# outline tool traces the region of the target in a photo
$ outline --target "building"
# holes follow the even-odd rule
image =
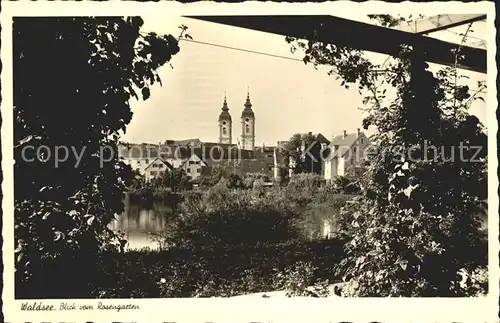
[[[157,145],[144,143],[140,144],[119,144],[118,151],[119,156],[124,163],[130,165],[132,169],[137,171],[144,176],[147,181],[149,181],[153,178],[161,175],[165,172],[174,168],[174,166],[166,160],[161,158]]]
[[[190,138],[192,139],[176,140],[167,140],[163,143],[166,145],[176,146],[185,147],[200,147],[202,143],[198,138]]]
[[[150,164],[154,160],[159,157],[156,149],[154,149],[155,145],[150,144],[146,143],[140,144],[120,144],[118,147],[118,154],[124,163],[130,165],[132,169],[139,171],[143,175],[145,174],[145,170]]]
[[[250,100],[249,92],[247,96],[244,106],[244,110],[242,111],[241,118],[242,129],[241,132],[241,139],[240,143],[243,150],[255,150],[255,117]]]
[[[150,181],[153,179],[162,175],[167,171],[173,170],[173,166],[167,162],[158,157],[151,161],[151,163],[144,168],[144,174],[146,181]]]
[[[297,161],[292,158],[289,159],[287,166],[286,164],[283,152],[287,147],[288,141],[278,141],[274,151],[274,179],[278,181],[281,180],[281,175],[280,171],[284,169],[288,171],[288,175],[289,177],[293,176]],[[314,134],[310,132],[306,135],[314,137],[314,144],[320,145],[319,150],[321,152],[326,149],[327,149],[330,142],[323,134],[319,133]],[[311,163],[313,163],[311,171],[321,176],[324,172],[324,162],[321,158],[321,156],[317,156],[320,160],[312,160],[311,158]],[[308,149],[309,149],[303,141],[300,149],[303,154]]]
[[[219,129],[219,143],[224,144],[232,144],[232,120],[227,103],[227,99],[225,95],[223,104],[221,113],[220,113],[218,121]]]
[[[324,153],[324,178],[328,181],[333,179],[337,176],[356,177],[360,175],[366,170],[367,160],[367,155],[371,146],[369,140],[365,134],[358,128],[356,133],[352,133],[348,134],[344,129],[344,133],[333,138],[328,148]]]
[[[226,94],[223,101],[221,111],[218,117],[218,143],[203,142],[198,138],[179,140],[166,140],[158,145],[146,144],[133,144],[121,145],[119,153],[123,160],[148,178],[158,175],[160,171],[157,167],[161,167],[165,169],[182,169],[194,180],[202,175],[211,173],[215,169],[223,169],[225,173],[234,173],[240,175],[251,173],[261,173],[272,179],[278,179],[281,159],[279,146],[265,147],[256,147],[255,143],[256,133],[256,120],[251,101],[249,91],[241,114],[241,133],[238,137],[238,143],[233,143],[232,126],[232,121]],[[165,166],[156,166],[151,163],[159,163]]]
[[[202,173],[203,168],[208,167],[207,163],[203,161],[201,157],[197,154],[196,153],[192,153],[190,157],[184,161],[180,167],[180,168],[184,170],[187,175],[193,179],[195,179],[202,175],[203,171]]]
[[[248,150],[253,151],[255,148],[255,115],[252,109],[252,105],[249,92],[247,92],[247,96],[242,113],[240,118],[241,122],[241,133],[238,139],[238,146],[243,150]],[[218,144],[232,144],[232,118],[229,112],[229,108],[227,102],[227,98],[225,95],[220,115],[218,119]]]

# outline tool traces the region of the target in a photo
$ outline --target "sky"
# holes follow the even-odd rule
[[[146,101],[131,101],[133,117],[123,137],[125,141],[139,143],[143,142],[154,143],[163,142],[168,139],[175,140],[194,138],[207,142],[218,142],[218,120],[225,94],[233,121],[233,138],[234,144],[241,131],[240,116],[244,106],[248,89],[256,118],[256,145],[275,145],[277,141],[289,139],[294,133],[319,132],[329,138],[344,132],[355,132],[361,125],[364,113],[358,108],[362,107],[362,98],[357,89],[345,90],[334,76],[327,75],[328,68],[324,67],[317,69],[302,62],[303,55],[299,52],[293,54],[283,36],[180,17],[158,16],[144,16],[143,32],[153,31],[159,34],[172,34],[176,37],[180,32],[179,25],[186,25],[189,33],[195,42],[182,40],[179,45],[181,51],[167,64],[158,70],[163,85],[155,84],[151,90],[151,97]],[[460,35],[468,26],[464,26],[430,34],[435,38],[458,43],[462,40]],[[467,45],[476,46],[486,34],[485,23],[476,22]],[[476,101],[471,108],[471,113],[475,114],[486,125],[486,104]],[[470,78],[467,82],[472,89],[476,89],[478,80],[486,81],[486,75],[467,71],[461,71]],[[366,57],[376,64],[384,62],[388,55],[366,53]],[[342,18],[370,22],[366,15],[353,14]],[[246,51],[217,47],[219,46],[238,48]],[[440,66],[431,66],[432,71]]]

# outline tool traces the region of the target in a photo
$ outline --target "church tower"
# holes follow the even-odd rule
[[[255,117],[250,100],[249,92],[247,92],[247,96],[241,116],[242,129],[241,138],[241,149],[246,150],[254,150],[255,146]]]
[[[225,94],[221,113],[220,113],[218,121],[219,129],[219,143],[224,144],[232,144],[232,120],[231,116],[228,111],[229,111],[229,109],[227,103],[226,95]]]

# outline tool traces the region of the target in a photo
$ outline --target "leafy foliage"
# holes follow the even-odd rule
[[[192,189],[192,182],[190,178],[184,170],[180,168],[174,168],[174,169],[163,172],[162,175],[151,180],[151,186],[155,188],[169,188],[173,192],[181,192],[185,190],[189,190]]]
[[[335,194],[349,194],[356,195],[361,193],[361,184],[357,181],[355,181],[343,176],[338,176],[333,179],[333,181],[325,188]]]
[[[428,70],[424,53],[404,44],[399,55],[383,65],[374,65],[363,56],[363,52],[313,41],[304,41],[288,38],[293,50],[304,49],[306,63],[334,66],[330,73],[336,75],[347,89],[353,83],[368,94],[363,101],[368,116],[363,122],[363,128],[374,127],[377,133],[371,138],[378,150],[370,162],[370,168],[362,182],[362,195],[343,208],[343,227],[350,240],[347,246],[347,257],[342,262],[339,271],[350,284],[350,294],[356,296],[462,296],[477,292],[459,285],[459,271],[471,272],[486,264],[486,241],[477,215],[483,212],[483,202],[487,197],[486,182],[487,137],[479,120],[468,113],[468,108],[486,86],[480,82],[478,93],[471,95],[467,86],[459,85],[460,76],[457,71],[461,58],[460,45],[456,51],[455,66],[445,68],[434,74]],[[386,99],[387,84],[396,90],[393,101]],[[386,23],[394,23],[393,18],[385,17]]]
[[[163,245],[184,248],[194,248],[211,247],[225,248],[231,246],[251,246],[263,243],[277,243],[295,239],[299,237],[299,230],[295,222],[295,216],[284,199],[278,199],[274,196],[256,197],[251,191],[243,190],[233,190],[227,187],[224,183],[220,183],[201,194],[192,194],[184,204],[180,216],[168,225],[163,236]]]
[[[369,18],[378,22],[381,26],[388,27],[394,27],[404,23],[410,24],[416,20],[415,18],[420,19],[424,18],[421,14],[416,17],[414,17],[411,15],[407,17],[399,15],[397,16],[393,16],[385,14],[386,15],[368,15]]]
[[[91,297],[114,298],[203,297],[226,297],[285,289],[290,291],[290,296],[301,291],[296,287],[305,279],[292,273],[302,274],[304,264],[313,269],[307,277],[308,282],[339,281],[330,264],[337,263],[342,257],[343,241],[339,240],[306,241],[291,241],[275,244],[263,243],[257,246],[220,248],[186,249],[174,248],[158,252],[145,250],[122,253],[106,252],[99,257],[98,264],[103,269],[94,280],[93,291]]]
[[[321,174],[321,144],[318,142],[316,137],[310,133],[304,134],[294,134],[289,140],[282,151],[285,165],[289,165],[291,160],[293,164],[293,174],[306,173],[310,173]]]
[[[73,290],[86,289],[89,282],[67,274],[83,267],[92,272],[95,262],[92,257],[101,250],[109,248],[119,250],[122,241],[107,226],[113,217],[123,211],[123,194],[133,177],[130,168],[117,158],[118,131],[124,131],[133,116],[128,102],[132,98],[149,99],[150,86],[160,81],[157,70],[179,52],[178,41],[173,35],[141,34],[142,19],[138,17],[119,18],[91,17],[67,18],[14,18],[14,93],[15,187],[16,297],[63,297]],[[55,164],[54,152],[63,152],[63,146],[69,150],[65,161]],[[44,145],[51,150],[52,155],[43,150]]]
[[[323,279],[319,281],[315,272],[318,268],[314,267],[311,262],[298,262],[295,266],[287,268],[283,274],[279,274],[279,278],[282,280],[284,289],[286,290],[286,296],[289,297],[301,296],[312,297],[325,297],[330,296],[329,285],[329,279]]]

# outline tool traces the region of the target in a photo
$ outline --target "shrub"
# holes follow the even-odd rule
[[[164,297],[210,297],[215,296],[224,297],[277,290],[292,286],[290,273],[302,263],[306,263],[312,268],[311,275],[307,276],[308,282],[339,281],[332,268],[343,256],[342,249],[344,241],[336,240],[321,240],[323,241],[305,242],[298,241],[275,244],[263,244],[256,246],[222,248],[218,247],[207,247],[193,250],[174,248],[161,251],[140,250],[123,253],[107,252],[99,255],[100,274],[92,279],[94,291],[90,297],[118,298],[143,297],[153,298]],[[87,294],[79,297],[89,297]]]
[[[459,271],[465,268],[468,272],[485,265],[488,247],[482,241],[481,224],[477,216],[481,202],[487,198],[487,134],[479,119],[470,114],[471,104],[478,99],[484,101],[479,92],[469,94],[469,87],[456,81],[465,77],[457,70],[458,64],[434,72],[429,69],[424,52],[411,46],[402,46],[384,72],[377,75],[370,73],[374,65],[359,51],[337,47],[327,48],[288,37],[294,48],[306,48],[305,61],[336,66],[346,88],[353,84],[359,85],[360,92],[366,90],[363,102],[368,113],[363,122],[363,129],[373,128],[374,132],[370,139],[376,151],[370,154],[368,172],[364,174],[362,198],[354,202],[345,212],[346,232],[351,238],[345,260],[340,268],[347,279],[352,279],[353,296],[384,297],[446,297],[467,296],[469,292],[459,285]],[[458,45],[453,51],[457,62],[464,58]],[[477,82],[479,90],[487,89],[484,82]],[[394,92],[386,97],[385,93],[392,85]],[[467,39],[468,28],[463,36],[462,43]],[[389,87],[382,89],[380,83],[385,82]],[[481,149],[471,151],[473,146]]]
[[[283,275],[279,274],[280,281],[283,285],[283,287],[286,291],[286,296],[289,297],[297,296],[320,297],[326,297],[330,295],[328,287],[330,283],[328,279],[324,279],[317,281],[315,278],[315,270],[318,269],[309,262],[299,262],[291,267],[286,269]]]
[[[488,290],[488,269],[485,267],[479,267],[469,271],[465,269],[460,269],[459,273],[463,280],[460,283],[461,287],[465,290],[465,294],[468,296],[482,296],[487,294]]]
[[[359,183],[348,178],[343,176],[336,176],[331,183],[327,185],[327,190],[330,191],[335,194],[343,194],[356,195],[361,193],[361,188]]]
[[[285,201],[279,201],[271,196],[255,197],[250,191],[242,190],[231,190],[223,184],[218,184],[203,194],[190,196],[189,201],[185,202],[180,215],[167,225],[163,238],[163,245],[185,248],[200,248],[206,246],[250,246],[262,243],[276,243],[300,238],[300,232],[295,214],[287,208]]]

